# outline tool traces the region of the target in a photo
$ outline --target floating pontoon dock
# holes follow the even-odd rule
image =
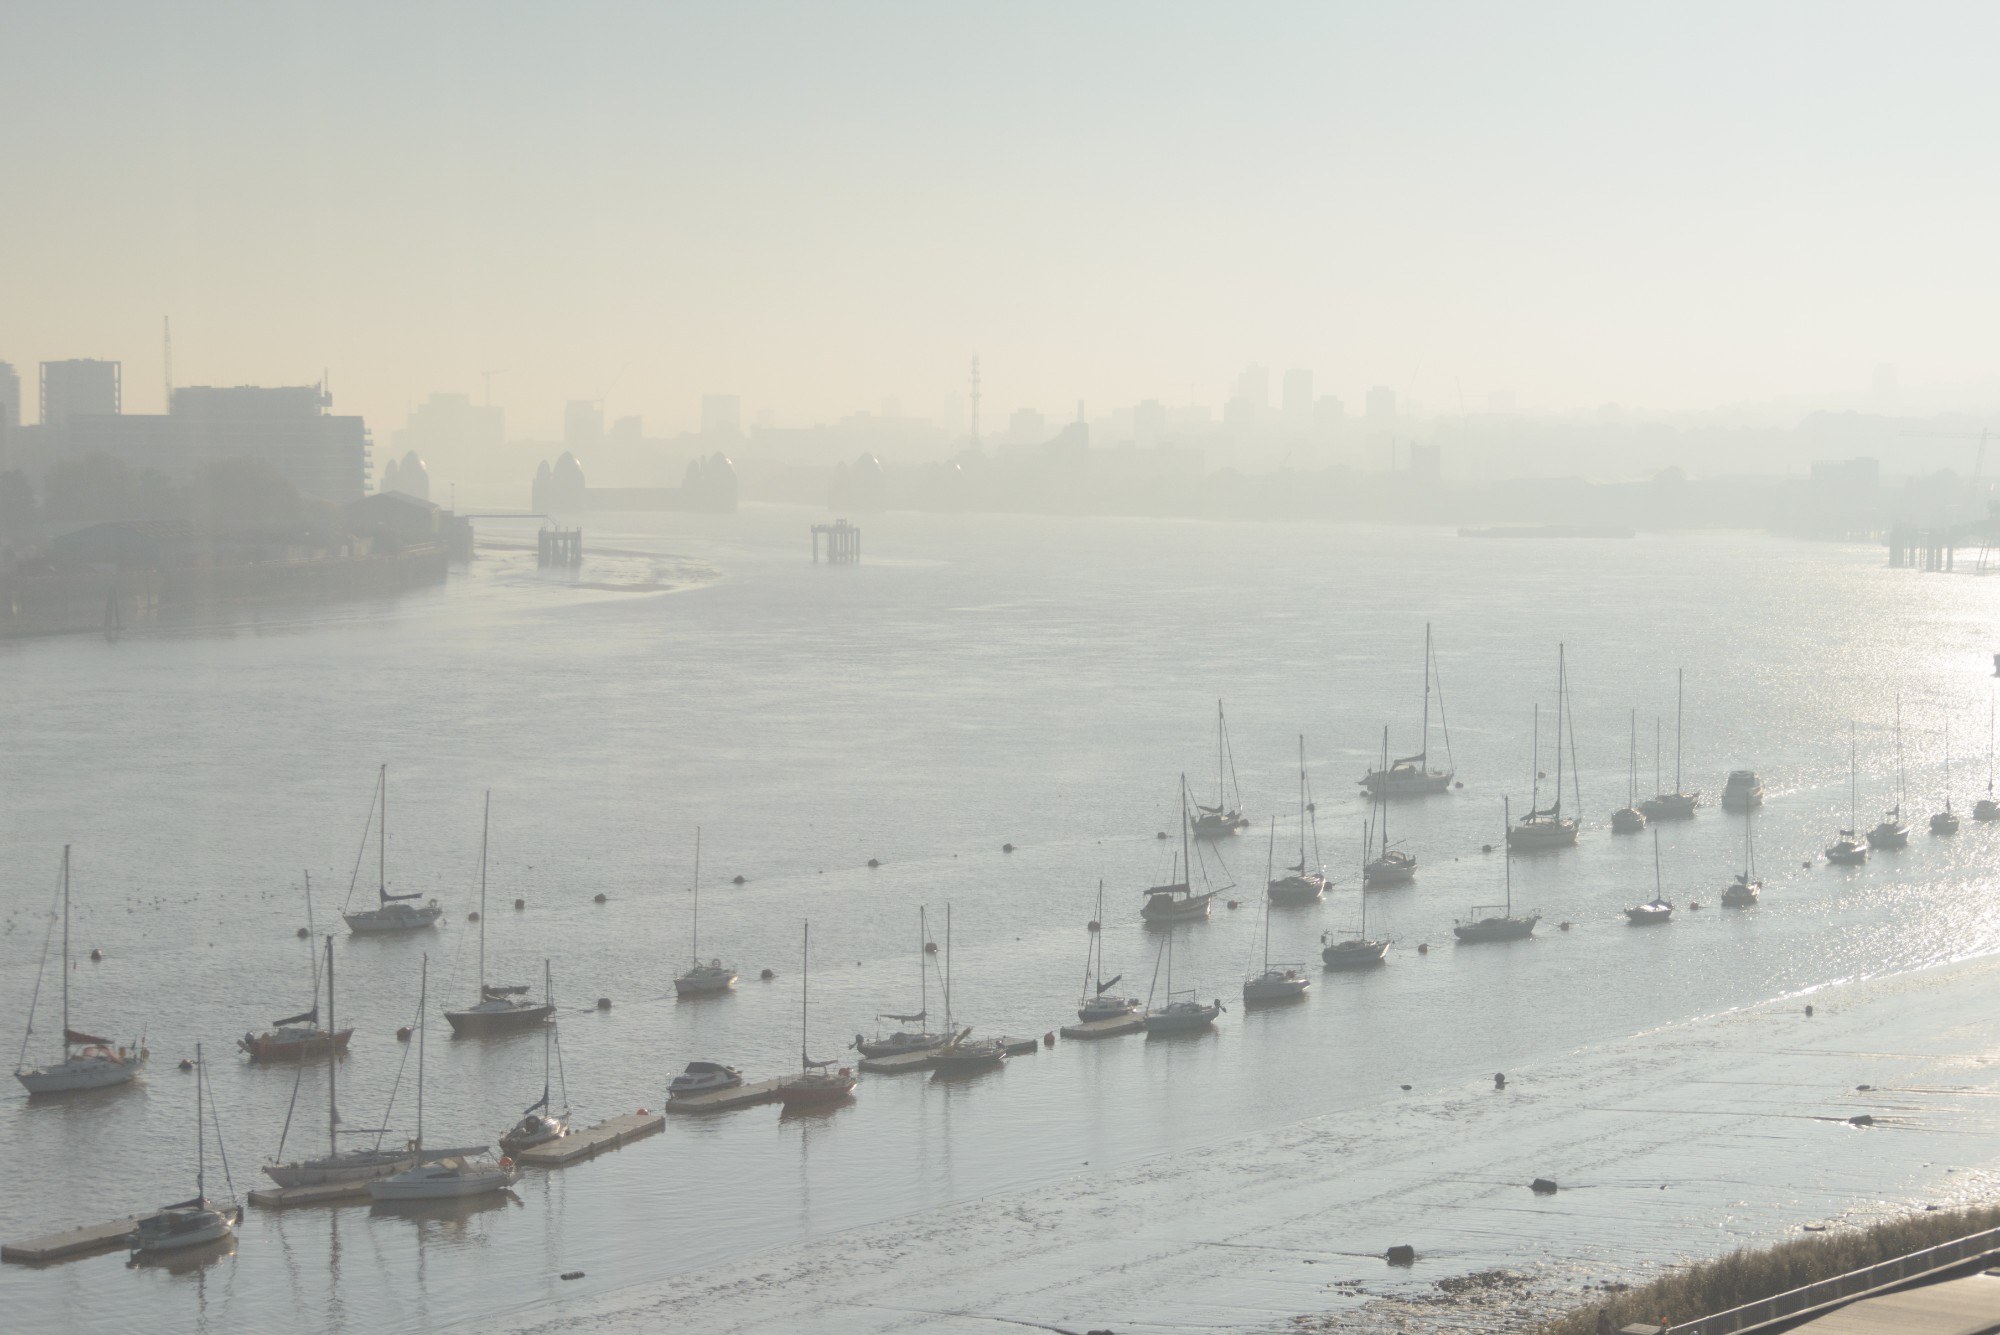
[[[780,1087],[793,1077],[786,1076],[670,1099],[663,1108],[666,1113],[691,1114],[723,1111],[775,1101]]]
[[[1059,1031],[1062,1038],[1084,1040],[1105,1038],[1142,1031],[1144,1027],[1144,1018],[1138,1013],[1064,1026]]]
[[[549,1168],[561,1167],[587,1159],[663,1129],[666,1117],[660,1113],[638,1112],[614,1117],[584,1130],[574,1130],[560,1139],[524,1150],[514,1156],[517,1161],[526,1166]]]
[[[254,1190],[247,1195],[250,1203],[260,1208],[277,1210],[298,1207],[370,1199],[369,1182],[364,1180],[314,1184],[284,1188],[276,1187]]]
[[[137,1224],[137,1217],[127,1217],[104,1223],[82,1227],[0,1246],[0,1261],[37,1265],[93,1254],[127,1245]]]

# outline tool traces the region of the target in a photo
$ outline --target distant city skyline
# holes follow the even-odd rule
[[[159,410],[161,317],[172,316],[179,383],[330,386],[345,408],[386,427],[441,388],[506,405],[523,434],[555,436],[563,402],[587,398],[672,431],[696,424],[702,394],[738,395],[745,424],[822,422],[891,399],[931,419],[966,401],[969,359],[981,355],[988,429],[1024,407],[1063,421],[1074,402],[1224,405],[1245,363],[1267,367],[1273,405],[1294,367],[1356,414],[1374,385],[1437,412],[1507,397],[1526,410],[1685,410],[1867,387],[1879,363],[1901,366],[1903,384],[1979,382],[1995,365],[1994,183],[1980,170],[2000,96],[1985,67],[2000,15],[1986,6],[1685,5],[1654,13],[1588,6],[1128,5],[916,9],[863,2],[833,10],[750,3],[725,7],[183,7],[104,14],[51,5],[16,8],[0,111],[23,130],[0,147],[11,206],[0,239],[16,264],[0,317],[0,357],[20,365],[83,356],[123,361],[131,410]]]

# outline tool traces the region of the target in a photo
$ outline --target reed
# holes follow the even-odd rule
[[[1599,1310],[1608,1311],[1613,1328],[1656,1320],[1690,1321],[1960,1237],[2000,1226],[2000,1205],[1921,1213],[1862,1228],[1807,1236],[1766,1248],[1740,1250],[1709,1262],[1682,1267],[1644,1286],[1605,1296],[1536,1329],[1535,1335],[1593,1335]]]

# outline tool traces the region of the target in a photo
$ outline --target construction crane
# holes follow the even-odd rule
[[[1984,496],[1983,471],[1991,428],[1983,427],[1977,431],[1906,431],[1898,434],[1904,437],[1939,439],[1977,440],[1975,462],[1968,489],[1976,502],[1986,499],[1986,517],[1988,524],[1980,530],[1981,545],[1974,572],[1981,575],[2000,572],[2000,548],[1996,547],[1996,530],[2000,530],[2000,513],[1996,513],[1993,502]]]

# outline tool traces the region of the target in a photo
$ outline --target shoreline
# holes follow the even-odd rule
[[[1977,1060],[2000,1013],[2000,957],[1987,956],[1820,988],[1813,1020],[1792,997],[1633,1035],[1511,1072],[1504,1093],[1475,1078],[1425,1096],[1391,1092],[1366,1107],[872,1223],[616,1290],[555,1311],[518,1310],[472,1324],[525,1332],[658,1328],[661,1322],[725,1331],[791,1327],[839,1312],[843,1330],[902,1329],[914,1313],[1144,1331],[1200,1321],[1215,1328],[1427,1332],[1515,1329],[1576,1310],[1609,1284],[1637,1286],[1671,1268],[1797,1235],[1803,1218],[1868,1222],[1988,1189],[1984,1153],[1973,1172],[1935,1169],[1947,1147],[1963,1154],[1965,1132],[2000,1133],[1995,1080],[1953,1085],[1939,1078]],[[1399,1243],[1417,1248],[1414,1267],[1388,1268],[1382,1252]],[[1529,1181],[1546,1174],[1560,1183],[1555,1195],[1531,1193]],[[1845,1121],[1866,1107],[1879,1121],[1865,1130]],[[1930,1026],[1938,1014],[1954,1016],[1946,1033]]]

